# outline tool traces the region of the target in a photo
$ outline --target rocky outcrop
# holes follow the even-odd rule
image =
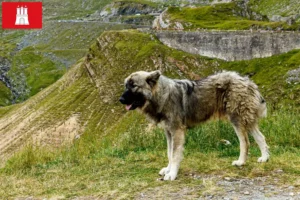
[[[157,9],[146,4],[141,3],[127,2],[115,2],[104,7],[100,14],[102,16],[115,15],[113,16],[126,15],[145,14],[147,14],[159,11],[159,9]]]
[[[197,4],[208,5],[222,3],[229,3],[233,1],[234,0],[177,0],[177,1],[173,3],[176,4]],[[152,0],[153,2],[168,3],[169,3],[168,0]]]
[[[213,28],[209,25],[205,25],[205,21],[209,22],[205,15],[196,15],[185,18],[186,13],[190,12],[197,13],[196,10],[200,13],[205,12],[209,15],[213,16],[217,13],[220,13],[220,17],[211,20],[222,21],[223,19],[221,16],[221,14],[225,14],[224,16],[228,15],[245,19],[257,21],[268,21],[267,16],[258,13],[252,10],[249,6],[249,0],[245,0],[243,1],[237,1],[230,3],[224,4],[221,6],[212,5],[207,9],[203,7],[196,7],[191,5],[184,8],[178,7],[172,7],[168,8],[164,11],[153,21],[152,28],[160,30],[187,30],[199,28],[206,28],[210,29]],[[251,27],[255,29],[260,29],[254,22]],[[196,21],[201,22],[202,20],[203,25],[197,25]],[[215,11],[212,12],[206,11],[211,9]],[[210,24],[212,25],[218,22],[215,22]],[[237,29],[232,27],[228,29]],[[209,3],[213,4],[213,1]],[[238,20],[237,18],[234,20]]]
[[[295,24],[298,19],[300,19],[300,14],[296,14],[298,15],[286,16],[288,17],[283,17],[280,15],[274,15],[270,17],[270,21],[277,22],[285,22],[289,25]]]
[[[6,87],[10,88],[11,86],[9,79],[7,76],[7,72],[9,71],[11,63],[10,62],[7,58],[0,57],[0,81],[2,81],[6,86]]]
[[[110,4],[106,6],[100,11],[95,12],[94,14],[89,17],[94,18],[98,18],[104,21],[105,22],[116,22],[140,24],[146,24],[151,25],[154,18],[153,14],[154,15],[161,13],[163,10],[162,8],[154,7],[151,6],[147,4],[134,2],[129,2],[123,1],[125,2],[119,1],[121,2],[115,2]],[[128,17],[128,16],[132,16],[133,17]]]
[[[157,31],[155,33],[159,40],[166,45],[173,48],[185,51],[186,52],[214,58],[217,58],[229,61],[240,60],[249,60],[255,58],[259,58],[271,56],[273,55],[287,52],[291,50],[300,48],[300,32],[268,32],[266,31],[262,32],[240,31],[197,31],[193,32],[175,31]]]
[[[299,68],[292,70],[288,71],[286,75],[287,76],[286,81],[289,84],[299,84],[300,82],[300,65]]]

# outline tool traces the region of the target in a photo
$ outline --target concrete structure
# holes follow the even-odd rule
[[[300,32],[285,32],[255,31],[197,31],[193,32],[179,31],[155,31],[154,33],[162,43],[170,47],[190,53],[215,58],[217,58],[229,61],[240,60],[249,60],[255,58],[261,58],[283,53],[296,49],[300,49]]]

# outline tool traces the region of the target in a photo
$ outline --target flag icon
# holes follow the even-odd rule
[[[41,29],[42,27],[42,2],[2,2],[2,28],[5,29]]]

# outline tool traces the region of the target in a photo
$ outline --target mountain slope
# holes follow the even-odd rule
[[[139,198],[145,194],[151,197],[160,199],[166,196],[174,198],[174,191],[179,191],[175,196],[194,197],[204,198],[209,194],[225,196],[229,193],[219,194],[223,187],[214,182],[229,176],[231,180],[250,179],[264,186],[274,184],[276,178],[276,192],[280,190],[287,191],[287,186],[293,185],[295,189],[288,191],[298,192],[299,160],[300,134],[299,112],[295,105],[300,103],[296,97],[300,90],[297,80],[297,72],[300,65],[300,51],[296,50],[285,54],[251,61],[229,62],[193,55],[166,47],[152,35],[130,30],[104,32],[89,49],[88,55],[68,70],[64,76],[58,81],[21,104],[0,108],[0,163],[6,166],[0,169],[0,196],[4,198],[26,198],[30,196],[34,198],[80,198],[86,199],[99,198],[107,199],[126,198]],[[165,75],[176,78],[185,78],[197,79],[222,69],[232,69],[251,76],[259,85],[262,94],[267,100],[269,107],[268,118],[261,121],[261,130],[265,135],[271,148],[272,160],[262,165],[255,162],[260,153],[258,147],[253,144],[249,161],[241,170],[231,166],[231,162],[239,153],[238,141],[231,126],[220,121],[209,123],[191,130],[187,133],[185,157],[178,179],[173,183],[157,181],[159,168],[166,164],[165,140],[162,131],[158,129],[147,129],[147,123],[143,115],[136,111],[126,112],[124,107],[118,102],[119,97],[124,89],[123,82],[125,77],[133,71],[160,69]],[[292,84],[287,83],[288,75],[295,75]],[[225,139],[233,144],[226,146],[221,142]],[[164,187],[168,193],[156,193]],[[279,104],[284,105],[277,111],[273,111]],[[207,179],[209,173],[216,179]],[[243,191],[238,185],[236,191]],[[271,179],[262,181],[266,176]],[[269,189],[263,190],[268,195]],[[250,178],[259,177],[255,181]]]
[[[233,1],[235,2],[228,3],[204,6],[196,7],[169,7],[167,11],[162,14],[162,20],[166,22],[160,22],[160,24],[166,24],[161,26],[156,23],[156,28],[169,29],[183,29],[187,30],[192,29],[203,29],[226,30],[294,30],[299,30],[299,23],[294,22],[289,24],[284,21],[271,21],[263,14],[258,11],[250,9],[250,8],[245,2],[245,5],[239,1]]]
[[[270,19],[274,18],[272,16],[292,17],[293,18],[297,21],[299,22],[300,20],[300,15],[299,17],[300,9],[300,2],[297,0],[250,0],[251,7],[256,11],[260,12],[262,14],[267,15],[269,19]]]
[[[79,59],[85,55],[94,38],[95,38],[103,31],[108,29],[117,30],[125,28],[127,25],[113,24],[107,24],[99,23],[99,20],[89,21],[88,16],[97,11],[99,11],[107,4],[111,1],[91,1],[77,0],[73,1],[67,0],[63,1],[51,0],[45,0],[43,3],[43,28],[38,30],[0,30],[1,37],[0,42],[1,46],[0,51],[0,81],[3,82],[5,90],[0,89],[0,101],[5,103],[0,105],[1,106],[9,105],[15,103],[22,102],[39,91],[55,82],[65,73],[66,69],[72,65]],[[9,89],[14,96],[10,99],[4,98],[8,95],[4,92]],[[7,59],[5,63],[3,58]]]
[[[233,69],[244,74],[251,74],[260,87],[269,104],[274,103],[287,103],[299,105],[300,101],[296,97],[299,93],[300,88],[296,81],[289,85],[286,81],[286,75],[289,70],[298,68],[300,51],[295,51],[265,59],[256,59],[252,61],[234,62],[229,62],[193,55],[172,49],[161,44],[153,35],[141,33],[136,31],[110,31],[102,34],[90,48],[88,56],[70,69],[61,79],[25,102],[14,106],[9,109],[4,108],[0,109],[0,113],[4,113],[0,119],[0,145],[1,159],[6,160],[12,153],[17,151],[28,141],[38,145],[58,146],[65,143],[69,143],[76,137],[82,134],[100,137],[107,136],[110,141],[113,137],[129,130],[131,121],[141,121],[139,114],[135,112],[125,114],[125,109],[119,104],[118,99],[123,90],[123,80],[129,74],[138,70],[145,70],[149,71],[159,69],[167,76],[179,78],[187,77],[193,79],[201,78],[221,69]],[[270,79],[264,78],[270,75]]]

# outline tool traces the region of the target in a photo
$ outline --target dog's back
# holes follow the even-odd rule
[[[197,81],[179,80],[175,80],[176,87],[173,89],[184,91],[180,102],[185,114],[186,121],[188,126],[204,121],[205,121],[213,116],[221,117],[226,116],[231,120],[237,123],[248,124],[255,124],[260,117],[266,116],[266,105],[265,101],[259,92],[256,84],[246,77],[242,77],[234,72],[221,72]]]
[[[224,72],[211,76],[212,82],[216,82],[216,91],[220,90],[219,95],[225,96],[220,100],[223,105],[224,112],[229,116],[231,120],[239,120],[239,123],[243,123],[244,125],[248,125],[255,124],[260,117],[266,116],[266,103],[259,91],[257,85],[253,82],[247,77],[242,77],[234,72]],[[237,117],[239,119],[233,119]]]

